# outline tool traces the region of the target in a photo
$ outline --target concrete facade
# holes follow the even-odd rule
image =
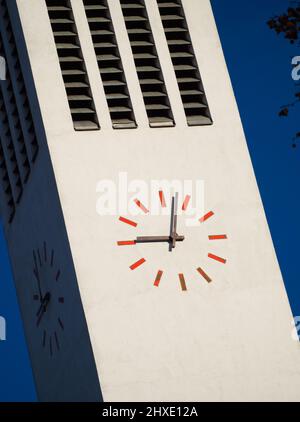
[[[11,13],[19,13],[42,120],[45,131],[45,155],[38,158],[34,177],[13,223],[6,231],[32,364],[41,399],[100,399],[93,356],[105,401],[257,401],[298,400],[300,383],[300,345],[291,338],[292,315],[272,242],[209,0],[182,0],[213,121],[211,126],[188,128],[156,1],[146,0],[147,7],[176,124],[173,128],[149,128],[119,1],[108,0],[114,24],[138,127],[131,130],[113,131],[83,6],[80,0],[71,0],[101,129],[89,132],[74,132],[45,2],[40,0],[17,0],[17,9],[12,8]],[[120,171],[127,173],[129,180],[143,180],[149,186],[153,180],[203,180],[205,189],[204,202],[199,210],[199,217],[211,210],[216,214],[204,224],[186,227],[184,216],[178,216],[178,231],[187,238],[171,254],[164,244],[118,247],[116,242],[146,235],[164,234],[169,223],[169,216],[137,215],[123,215],[139,223],[135,229],[117,221],[120,214],[101,216],[96,212],[98,182],[105,179],[118,183]],[[32,250],[43,246],[44,241],[56,251],[64,275],[65,319],[68,327],[62,339],[61,350],[52,358],[40,352],[41,332],[34,329],[34,315],[26,283],[32,283]],[[228,240],[215,243],[207,240],[208,236],[226,232]],[[195,270],[202,266],[213,280],[208,285]],[[184,273],[188,290],[183,293],[178,280],[178,273]],[[165,271],[159,287],[152,286],[158,269]],[[145,264],[133,271],[128,267],[140,258],[146,258]],[[208,252],[226,258],[226,265],[208,258]],[[88,392],[88,378],[92,380],[92,394]],[[129,204],[136,195],[132,192],[127,195]],[[80,389],[81,376],[87,383]],[[89,349],[89,336],[93,353]],[[74,381],[78,388],[73,392]],[[69,388],[69,394],[61,393]]]

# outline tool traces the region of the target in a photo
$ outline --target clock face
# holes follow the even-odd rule
[[[128,239],[117,240],[117,246],[122,247],[123,252],[127,254],[128,248],[136,248],[136,259],[128,265],[130,271],[141,271],[145,265],[150,265],[153,270],[153,279],[146,281],[152,283],[154,287],[158,288],[164,283],[169,283],[182,291],[186,292],[199,284],[199,280],[209,283],[215,281],[214,273],[220,273],[214,267],[227,264],[225,247],[228,236],[224,232],[223,224],[219,216],[213,211],[208,211],[198,217],[196,226],[187,224],[188,210],[191,205],[191,195],[185,195],[179,200],[178,192],[168,198],[161,189],[156,195],[158,204],[163,212],[160,216],[152,216],[146,204],[136,197],[132,200],[136,208],[140,209],[141,218],[127,218],[120,215],[118,223],[128,227]]]
[[[60,294],[62,279],[61,271],[56,261],[55,252],[53,249],[49,249],[45,241],[42,247],[33,251],[33,294],[32,298],[33,302],[33,308],[36,329],[40,331],[41,335],[41,346],[51,357],[56,353],[60,351],[61,345],[61,338],[64,331],[64,324],[62,315],[65,298]]]

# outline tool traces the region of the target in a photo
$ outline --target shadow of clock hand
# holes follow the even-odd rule
[[[43,317],[47,310],[49,303],[50,303],[51,295],[48,291],[42,299],[41,304],[36,314],[37,318],[37,327],[40,324]]]

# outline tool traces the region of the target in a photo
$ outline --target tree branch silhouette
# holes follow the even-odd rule
[[[267,23],[270,29],[275,31],[279,36],[283,35],[285,39],[295,46],[300,47],[300,1],[289,1],[290,6],[284,14],[277,15],[270,19]],[[280,117],[287,118],[290,114],[291,108],[294,108],[295,106],[299,106],[300,98],[300,83],[295,83],[295,98],[289,103],[281,107],[280,111],[278,113]],[[295,134],[293,138],[293,142],[292,146],[295,148],[297,147],[297,143],[300,139],[300,131]]]

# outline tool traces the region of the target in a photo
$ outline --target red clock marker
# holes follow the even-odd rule
[[[123,217],[120,217],[119,220],[120,221],[131,226],[136,227],[137,227],[137,223],[133,221]]]
[[[227,235],[209,235],[209,240],[227,240]]]
[[[200,222],[203,223],[209,219],[213,216],[214,216],[214,212],[212,211],[209,212],[199,219]]]
[[[134,240],[131,240],[127,241],[119,241],[117,242],[118,246],[125,246],[136,245],[136,242]]]
[[[185,279],[184,274],[179,274],[179,278],[181,286],[182,291],[187,291],[187,289]]]
[[[213,282],[212,281],[212,280],[203,269],[199,267],[198,269],[197,267],[197,270],[202,277],[209,283]]]
[[[159,287],[160,282],[163,274],[163,271],[159,270],[156,276],[155,283],[154,281],[154,286]]]
[[[139,208],[146,214],[150,212],[149,211],[138,199],[135,199],[134,201]]]
[[[133,270],[137,269],[139,267],[147,261],[143,258],[139,260],[130,266],[130,269]]]
[[[163,191],[159,191],[159,195],[161,206],[164,208],[166,208],[166,204],[165,197]]]
[[[209,252],[208,257],[216,261],[221,263],[226,264],[227,261],[225,261],[227,260],[220,257],[210,253]]]
[[[182,210],[185,211],[186,211],[187,208],[189,204],[191,197],[190,195],[186,195],[186,196],[182,205]]]

